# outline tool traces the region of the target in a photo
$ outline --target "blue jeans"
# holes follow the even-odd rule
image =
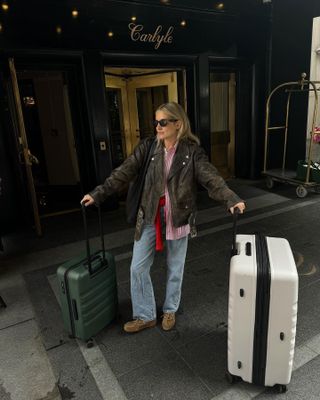
[[[134,242],[132,262],[131,263],[131,295],[133,314],[134,319],[138,318],[147,321],[156,319],[156,305],[154,295],[153,287],[150,275],[150,269],[154,261],[156,234],[154,225],[145,225],[140,240]],[[166,241],[167,263],[167,274],[166,295],[163,307],[163,312],[176,312],[180,304],[184,267],[188,243],[188,236],[179,239]]]

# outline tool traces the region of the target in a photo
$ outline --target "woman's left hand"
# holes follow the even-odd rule
[[[234,211],[237,207],[239,211],[242,214],[244,211],[246,207],[245,208],[245,204],[244,202],[240,202],[234,205],[235,206],[230,207],[229,212],[230,210],[231,214],[234,214]]]

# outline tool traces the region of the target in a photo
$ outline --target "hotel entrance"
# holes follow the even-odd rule
[[[105,68],[105,79],[107,102],[110,121],[110,137],[113,165],[115,167],[121,164],[126,157],[131,154],[134,148],[140,140],[153,135],[155,131],[152,122],[154,118],[154,112],[157,107],[165,102],[172,101],[178,102],[186,108],[186,95],[185,87],[184,70],[165,71],[140,68]]]
[[[176,101],[187,111],[193,132],[198,136],[206,153],[224,178],[258,178],[260,173],[263,138],[260,134],[263,123],[262,104],[272,76],[269,70],[271,65],[269,2],[258,2],[252,7],[241,7],[236,1],[226,4],[214,4],[208,7],[202,2],[193,2],[192,7],[167,1],[150,2],[144,1],[132,2],[125,0],[108,2],[79,2],[78,9],[67,10],[63,2],[53,2],[35,12],[23,2],[18,2],[6,15],[4,10],[0,26],[3,51],[0,58],[0,87],[2,91],[0,135],[0,143],[3,150],[0,182],[7,190],[0,200],[4,202],[5,216],[0,222],[6,232],[20,225],[34,225],[41,236],[41,223],[49,225],[56,215],[74,213],[79,207],[79,198],[101,182],[132,153],[139,140],[156,133],[152,124],[155,109],[163,102]],[[115,195],[105,202],[104,208],[109,211],[119,205]],[[14,59],[10,76],[8,62],[10,58]]]

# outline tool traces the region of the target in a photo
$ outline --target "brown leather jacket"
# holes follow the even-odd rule
[[[178,227],[190,223],[191,237],[196,236],[195,220],[197,189],[198,183],[206,188],[210,197],[225,204],[227,209],[234,205],[242,200],[230,189],[219,175],[216,168],[210,163],[203,149],[194,142],[184,138],[179,142],[168,177],[167,182],[172,208],[173,226]],[[135,240],[140,240],[143,224],[154,224],[159,198],[164,192],[164,178],[163,167],[164,149],[161,143],[154,150],[146,176],[144,188],[136,223]],[[97,186],[90,194],[96,203],[101,203],[110,195],[125,189],[130,181],[134,179],[138,172],[150,143],[151,138],[141,141],[130,156],[125,160],[121,166],[115,169],[102,185]]]

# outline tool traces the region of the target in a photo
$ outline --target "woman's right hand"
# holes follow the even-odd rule
[[[80,203],[86,205],[84,206],[89,206],[93,204],[94,204],[94,200],[92,196],[88,194],[86,194],[82,199]]]

